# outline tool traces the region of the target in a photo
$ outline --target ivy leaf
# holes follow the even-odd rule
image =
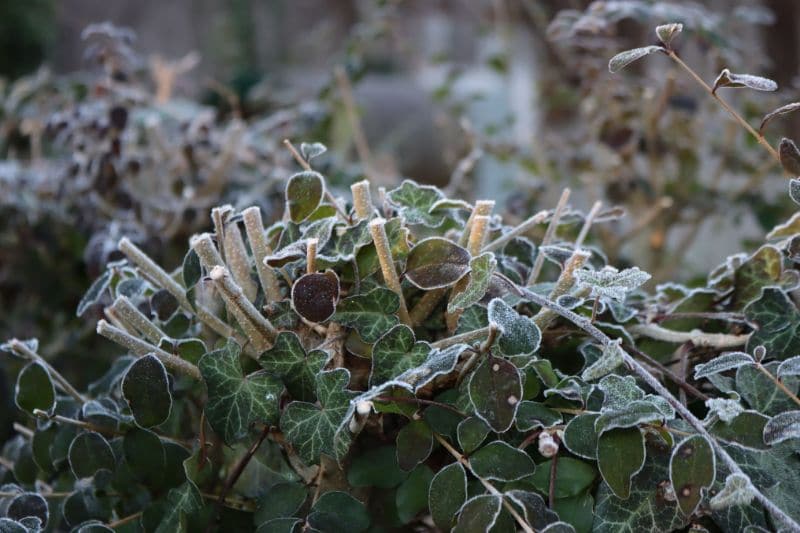
[[[299,315],[309,321],[315,323],[325,322],[334,315],[339,297],[340,289],[339,277],[333,270],[328,270],[323,273],[316,272],[306,274],[296,280],[292,287],[291,296],[292,306]]]
[[[475,474],[485,479],[507,482],[518,480],[533,474],[536,466],[528,454],[514,447],[503,441],[497,440],[485,445],[470,456],[470,463]]]
[[[434,524],[443,531],[449,531],[453,526],[453,522],[456,514],[463,506],[467,498],[467,477],[464,468],[460,463],[456,462],[448,465],[439,470],[434,476],[429,487],[428,496],[428,504]]]
[[[469,276],[467,286],[460,292],[459,292],[449,301],[447,309],[448,313],[453,313],[477,303],[484,297],[489,286],[494,272],[497,265],[497,261],[492,252],[487,252],[471,259],[469,265]]]
[[[167,372],[162,362],[154,355],[150,354],[136,360],[130,367],[126,373],[122,383],[122,393],[130,408],[137,426],[147,428],[159,425],[168,419],[172,408],[172,397],[170,392]]]
[[[471,498],[461,508],[456,526],[452,529],[452,533],[482,533],[490,531],[495,524],[499,516],[502,509],[502,500],[501,496],[493,495],[479,495]]]
[[[316,376],[328,361],[330,355],[322,350],[313,350],[307,353],[302,346],[299,338],[293,331],[280,331],[272,347],[263,353],[259,358],[259,362],[264,369],[282,379],[293,398],[302,401],[315,401]]]
[[[312,171],[304,171],[295,174],[289,178],[286,188],[286,208],[289,214],[290,220],[295,223],[299,223],[307,219],[320,205],[324,192],[324,179],[319,173]]]
[[[652,401],[642,400],[632,402],[622,408],[613,410],[604,410],[596,421],[595,426],[596,431],[600,434],[606,431],[617,428],[628,428],[637,426],[644,423],[666,419],[665,414],[659,406]]]
[[[763,345],[770,356],[783,360],[800,353],[800,314],[795,306],[784,292],[776,288],[764,288],[761,297],[750,304],[743,310],[747,320],[757,325],[758,329],[752,333],[746,344],[750,353],[756,346]]]
[[[370,517],[364,505],[352,496],[344,492],[331,491],[321,495],[312,508],[307,520],[312,527],[323,533],[359,533],[366,530],[370,524]]]
[[[368,220],[363,220],[352,226],[343,225],[335,226],[331,237],[324,246],[319,249],[317,253],[317,261],[321,268],[330,268],[337,265],[341,265],[354,259],[360,250],[371,243],[372,239],[368,227]]]
[[[434,437],[430,427],[423,419],[418,420],[413,420],[403,427],[398,433],[396,441],[397,449],[397,461],[400,468],[405,471],[411,471],[427,459],[433,448]]]
[[[187,521],[188,516],[198,512],[203,508],[204,503],[201,495],[197,487],[192,483],[187,481],[179,487],[171,489],[168,493],[163,506],[159,506],[159,510],[163,510],[163,514],[158,518],[158,526],[155,530],[155,533],[171,533],[178,532],[183,533],[189,531]]]
[[[612,57],[608,65],[609,73],[617,73],[631,63],[646,56],[656,52],[665,52],[664,48],[660,46],[649,46],[645,47],[637,48],[622,52]]]
[[[368,343],[374,343],[389,329],[398,324],[399,320],[396,315],[399,308],[399,296],[393,291],[383,287],[378,287],[365,294],[360,294],[343,299],[338,305],[332,320],[342,325],[356,329],[361,339]]]
[[[90,306],[99,301],[103,293],[109,286],[112,280],[113,274],[113,269],[107,269],[102,275],[95,280],[79,302],[76,312],[76,316],[81,317]]]
[[[501,299],[495,298],[488,305],[488,317],[490,325],[494,326],[500,333],[496,342],[498,348],[501,353],[508,356],[532,354],[538,350],[541,339],[541,333],[538,327],[530,318],[522,316]]]
[[[800,439],[800,411],[795,410],[781,413],[770,419],[765,426],[763,432],[764,442],[769,445],[773,445],[791,439]]]
[[[800,176],[800,151],[792,140],[783,137],[779,145],[779,156],[781,164],[786,172],[794,176]]]
[[[621,348],[622,339],[620,338],[603,346],[600,357],[593,363],[582,371],[581,378],[585,381],[592,381],[604,377],[612,372],[624,362],[625,351]]]
[[[105,438],[98,433],[91,431],[81,433],[73,439],[69,447],[68,458],[71,469],[77,479],[93,477],[98,471],[103,470],[113,471],[115,469],[116,461],[111,447]]]
[[[433,212],[438,201],[444,199],[444,194],[436,187],[425,185],[420,185],[410,180],[404,180],[400,186],[388,192],[386,197],[390,204],[397,208],[401,217],[405,219],[408,225],[421,225],[436,228],[442,225],[446,216],[440,212]]]
[[[790,196],[796,204],[800,204],[800,179],[794,178],[790,180]]]
[[[467,274],[470,268],[470,255],[467,250],[447,239],[439,237],[430,237],[419,242],[412,248],[407,259],[405,277],[415,286],[424,290],[430,290],[447,287],[454,284],[460,279]]]
[[[694,375],[695,381],[703,378],[743,366],[756,364],[754,360],[749,354],[742,352],[726,352],[709,361],[708,363],[696,365]]]
[[[565,426],[563,441],[568,450],[572,453],[580,457],[593,460],[597,458],[597,447],[598,435],[595,429],[595,423],[600,414],[588,413],[576,416]]]
[[[400,217],[396,217],[389,220],[385,225],[386,231],[394,261],[401,261],[407,258],[410,252],[409,235],[409,230],[405,226],[404,222]],[[379,270],[380,264],[374,244],[371,244],[360,249],[356,256],[359,276],[363,279]],[[370,235],[370,243],[373,242]]]
[[[345,388],[351,379],[348,369],[340,368],[334,370],[319,373],[316,377],[316,394],[321,406],[305,402],[294,401],[287,406],[280,420],[280,426],[287,440],[291,444],[306,463],[318,464],[321,452],[332,457],[337,457],[334,446],[334,436],[350,406],[350,400],[357,395]]]
[[[519,371],[512,363],[500,358],[487,356],[471,375],[468,385],[469,398],[477,415],[491,427],[495,432],[500,433],[507,431],[511,426],[515,418],[522,393],[522,385]]]
[[[56,395],[54,385],[47,368],[37,361],[33,361],[24,367],[20,372],[17,379],[15,390],[15,402],[18,408],[30,414],[36,409],[40,409],[50,415],[54,412],[56,404]]]
[[[457,438],[462,451],[466,454],[470,454],[475,450],[483,443],[490,431],[489,427],[482,419],[475,417],[468,417],[460,422],[457,427]]]
[[[600,472],[606,483],[617,497],[625,500],[631,495],[631,479],[643,468],[645,461],[645,442],[641,431],[636,427],[621,429],[612,429],[601,434],[598,438],[597,459]]]
[[[748,88],[760,91],[765,91],[769,92],[777,90],[778,84],[772,80],[758,76],[746,74],[738,74],[732,73],[726,68],[721,71],[713,85],[712,94],[719,88]]]
[[[605,297],[622,302],[628,293],[648,281],[652,277],[647,272],[641,271],[637,266],[619,271],[612,267],[608,266],[596,271],[583,269],[576,271],[575,276],[579,284],[590,287],[594,297]]]
[[[684,515],[691,516],[700,502],[702,497],[701,490],[712,486],[715,480],[716,464],[714,451],[708,440],[703,435],[693,435],[685,439],[674,448],[670,461],[670,480],[677,499],[678,504]]]
[[[258,372],[244,377],[239,357],[240,347],[230,340],[225,347],[208,353],[200,359],[199,368],[208,389],[208,400],[204,411],[212,428],[221,435],[226,443],[231,444],[247,435],[251,424],[257,421],[267,424],[275,424],[278,420],[280,396],[284,385],[276,378],[264,372]]]
[[[426,342],[416,342],[413,331],[407,325],[397,325],[380,337],[373,347],[372,358],[372,371],[370,377],[370,382],[373,387],[396,378],[407,370],[420,366],[425,360],[433,348]]]

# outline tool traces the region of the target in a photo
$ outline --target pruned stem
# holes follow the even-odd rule
[[[360,220],[370,219],[373,211],[373,207],[370,190],[370,182],[367,180],[362,180],[351,185],[351,190],[353,197],[353,201],[356,218]]]
[[[475,204],[460,236],[458,243],[461,246],[467,246],[470,238],[471,231],[475,217],[478,216],[490,216],[495,205],[495,201],[491,200],[478,200]]]
[[[563,295],[568,294],[575,284],[575,272],[580,269],[591,256],[590,252],[580,249],[576,249],[566,263],[554,287],[549,296],[550,299],[554,300]],[[546,329],[557,316],[552,310],[543,307],[533,318],[534,323],[542,330]]]
[[[277,277],[271,267],[264,263],[265,258],[272,253],[264,234],[264,228],[260,210],[258,207],[254,206],[244,210],[242,214],[248,241],[252,251],[258,276],[267,302],[276,302],[281,299],[280,288]]]
[[[264,317],[246,297],[241,288],[230,275],[228,270],[223,265],[217,265],[211,269],[209,276],[228,304],[238,310],[236,317],[257,352],[268,348],[277,335],[277,331],[268,319]]]
[[[250,258],[247,253],[243,238],[237,224],[226,222],[224,227],[222,236],[218,235],[218,239],[224,241],[225,257],[227,265],[233,278],[242,289],[245,296],[251,302],[255,301],[257,294],[257,286],[251,275],[251,271],[252,267]]]
[[[745,334],[737,335],[733,334],[707,333],[696,329],[688,332],[670,330],[654,324],[642,324],[632,326],[628,329],[631,333],[645,336],[657,340],[678,344],[690,342],[696,346],[700,346],[711,347],[721,349],[739,347],[745,345],[751,334]]]
[[[411,321],[408,312],[399,279],[396,271],[389,241],[385,228],[385,220],[382,218],[373,219],[369,224],[369,229],[375,245],[384,280],[388,287],[392,290],[399,296],[400,306],[398,313],[399,317],[404,324],[411,325]]]
[[[533,285],[536,281],[540,273],[543,266],[545,257],[541,250],[542,246],[548,246],[554,237],[565,207],[571,192],[569,188],[565,188],[562,192],[540,246],[527,283],[528,286]]]
[[[311,238],[306,241],[306,254],[307,266],[306,270],[308,274],[311,274],[317,272],[316,260],[317,250],[319,240],[316,238]]]
[[[121,320],[125,324],[141,334],[150,342],[156,345],[164,338],[168,336],[139,310],[126,296],[120,296],[115,301],[110,308]]]
[[[11,339],[8,343],[9,348],[17,355],[31,361],[35,361],[42,365],[47,369],[55,384],[67,394],[72,397],[80,404],[84,404],[87,400],[73,387],[69,381],[65,378],[47,361],[34,351],[29,348],[25,343],[16,339]]]
[[[475,256],[479,255],[486,236],[490,216],[480,215],[476,215],[473,219],[469,234],[468,244],[467,248],[471,255]]]

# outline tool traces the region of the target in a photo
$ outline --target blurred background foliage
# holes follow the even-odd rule
[[[226,202],[238,207],[255,204],[272,213],[286,178],[297,169],[280,139],[322,141],[330,147],[319,166],[335,186],[344,187],[366,175],[388,188],[405,176],[440,186],[467,200],[494,198],[511,222],[553,205],[564,187],[572,188],[571,206],[585,211],[596,201],[626,209],[626,218],[603,226],[595,244],[620,268],[635,261],[660,280],[705,283],[706,273],[732,253],[747,250],[791,210],[782,173],[718,107],[665,58],[652,58],[615,77],[607,73],[607,60],[618,51],[655,40],[651,27],[676,20],[685,25],[678,52],[710,82],[723,67],[772,77],[782,85],[778,93],[731,93],[732,104],[754,124],[769,110],[797,98],[800,87],[800,4],[791,0],[689,1],[487,0],[392,1],[358,0],[195,0],[118,2],[32,0],[0,3],[0,100],[0,331],[3,337],[39,337],[42,353],[79,386],[105,369],[113,348],[93,334],[101,305],[75,318],[76,305],[94,277],[115,257],[115,241],[127,234],[166,266],[178,267],[189,235],[209,228],[208,208]],[[774,145],[783,133],[798,133],[800,114],[773,125],[767,136]]]

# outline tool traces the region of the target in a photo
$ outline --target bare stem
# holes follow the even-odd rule
[[[264,263],[265,258],[272,253],[264,234],[264,228],[260,210],[258,207],[254,206],[244,210],[242,213],[248,241],[252,251],[258,276],[267,302],[276,302],[281,299],[280,288],[277,278],[271,267]]]
[[[362,180],[351,185],[351,189],[356,218],[362,220],[369,219],[371,216],[373,211],[373,207],[370,190],[370,184],[368,180]]]
[[[377,175],[372,164],[372,158],[368,143],[359,118],[353,95],[352,85],[345,71],[341,66],[337,66],[334,71],[338,88],[343,102],[348,121],[352,129],[354,144],[360,161],[368,178],[372,181],[376,181]]]
[[[630,327],[629,331],[634,334],[642,335],[657,340],[679,344],[690,342],[696,346],[702,346],[722,349],[736,347],[745,345],[751,334],[743,334],[739,335],[715,333],[707,333],[696,329],[688,332],[670,330],[654,324],[642,324]]]
[[[569,293],[575,283],[574,273],[581,268],[590,257],[590,253],[581,249],[576,249],[566,263],[554,287],[549,296],[550,299],[554,300],[561,296]],[[555,318],[556,314],[551,310],[543,307],[533,318],[534,323],[542,330],[546,329]]]
[[[406,305],[399,279],[395,267],[387,234],[385,228],[385,220],[381,218],[373,219],[369,224],[369,227],[377,253],[385,283],[392,290],[399,296],[400,304],[400,308],[398,313],[401,320],[404,324],[411,325],[411,320]]]
[[[490,325],[486,327],[467,332],[462,334],[448,337],[432,343],[431,346],[438,349],[443,349],[461,343],[470,343],[485,338],[490,334],[491,329]]]
[[[506,244],[515,238],[524,234],[532,228],[540,224],[546,220],[549,215],[549,211],[544,210],[535,214],[505,234],[484,246],[483,251],[493,251],[503,247]]]
[[[544,263],[544,255],[541,251],[541,247],[549,245],[554,237],[565,207],[571,192],[569,188],[565,188],[562,192],[549,224],[539,248],[530,276],[527,282],[528,286],[533,285],[536,281],[540,273]]]
[[[149,319],[125,296],[119,296],[109,309],[113,311],[125,325],[131,327],[145,337],[150,342],[157,345],[163,338],[168,337],[164,332]]]
[[[469,241],[470,235],[474,220],[476,216],[484,216],[488,217],[492,213],[495,203],[493,200],[478,200],[475,204],[460,236],[458,243],[461,246],[467,246]]]
[[[264,317],[246,297],[241,288],[230,275],[228,270],[223,265],[217,265],[211,269],[209,276],[219,291],[224,297],[229,305],[237,310],[236,317],[248,337],[258,352],[267,348],[276,339],[277,331],[268,319]]]
[[[583,225],[575,241],[574,246],[576,250],[581,248],[593,224],[594,220],[602,207],[602,201],[596,201],[587,215]]]
[[[306,245],[307,273],[310,274],[317,272],[316,259],[318,243],[319,242],[317,238],[313,238],[306,241]]]

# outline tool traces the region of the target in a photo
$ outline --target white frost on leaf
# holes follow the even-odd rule
[[[754,491],[751,483],[749,479],[746,475],[739,473],[733,473],[726,478],[724,488],[710,500],[710,507],[715,510],[718,510],[737,505],[749,505],[752,501],[754,497]]]
[[[735,418],[744,411],[744,407],[736,400],[724,398],[710,398],[705,403],[705,404],[709,410],[709,415],[714,415],[722,421],[726,423],[730,423]]]
[[[603,296],[618,301],[622,301],[626,298],[627,293],[639,287],[650,279],[651,275],[641,270],[637,266],[619,271],[613,267],[607,266],[600,270],[579,270],[575,274],[578,283],[591,289],[593,296],[598,297]]]
[[[622,339],[617,340],[604,346],[602,353],[599,359],[582,371],[581,378],[585,381],[592,381],[604,377],[612,372],[623,363],[625,353],[621,346]]]

